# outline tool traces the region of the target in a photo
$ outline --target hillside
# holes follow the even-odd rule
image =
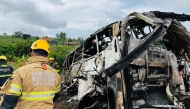
[[[40,38],[32,36],[27,39],[24,39],[20,37],[8,36],[0,36],[0,55],[4,55],[8,58],[8,62],[15,68],[13,69],[17,69],[21,63],[23,61],[27,58],[29,57],[29,51],[31,44],[36,40]],[[73,46],[63,45],[63,46],[59,44],[58,46],[58,44],[60,40],[57,38],[51,38],[51,40],[49,41],[51,53],[50,52],[49,57],[53,56],[61,68],[65,59],[69,53],[77,47],[78,46]]]

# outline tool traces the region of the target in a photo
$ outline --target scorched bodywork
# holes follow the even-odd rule
[[[132,13],[127,16],[121,21],[114,22],[98,30],[93,34],[80,46],[75,50],[69,54],[63,65],[64,67],[62,75],[63,84],[67,86],[68,93],[71,92],[76,94],[78,99],[78,109],[134,109],[139,108],[143,109],[147,108],[156,109],[179,109],[188,108],[187,102],[188,102],[189,96],[185,93],[184,88],[183,80],[178,70],[178,67],[182,60],[188,61],[190,54],[190,35],[188,31],[181,23],[181,21],[190,21],[190,16],[185,14],[178,14],[165,12],[153,11],[151,12],[138,13],[136,12]]]

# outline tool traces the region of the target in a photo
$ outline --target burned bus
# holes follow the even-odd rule
[[[184,59],[188,61],[190,54],[190,35],[187,29],[183,26],[181,22],[190,21],[190,16],[185,14],[178,14],[171,12],[150,11],[141,13],[135,12],[128,15],[121,21],[114,22],[102,28],[91,34],[89,38],[85,40],[83,44],[69,54],[63,65],[64,68],[61,75],[62,80],[64,85],[66,85],[67,92],[73,93],[73,96],[77,95],[78,103],[78,109],[143,109],[147,108],[156,109],[182,109],[188,108],[189,97],[185,92],[183,80],[178,70],[179,63]]]

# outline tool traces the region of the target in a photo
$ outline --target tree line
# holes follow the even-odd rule
[[[61,33],[57,33],[55,38],[50,37],[46,36],[42,36],[46,38],[50,38],[51,39],[50,41],[48,40],[50,44],[55,45],[63,45],[67,42],[77,42],[79,45],[83,43],[83,39],[82,37],[74,38],[68,37],[66,33],[64,32],[59,32]],[[5,33],[2,34],[4,35],[0,35],[1,36],[10,36],[14,38],[21,38],[25,40],[30,39],[32,37],[36,39],[36,40],[40,38],[39,36],[32,36],[29,34],[22,33],[21,31],[14,31],[12,35],[8,35]]]
[[[77,48],[77,46],[70,46],[64,45],[64,43],[69,42],[75,42],[79,43],[79,45],[83,43],[83,38],[69,38],[64,31],[56,34],[56,37],[52,38],[48,37],[49,36],[40,37],[36,36],[32,36],[28,34],[24,34],[19,31],[15,31],[12,35],[5,35],[7,34],[0,35],[0,55],[5,55],[8,59],[8,61],[12,62],[17,63],[26,59],[26,57],[29,57],[29,50],[32,43],[36,40],[40,38],[45,38],[49,42],[50,46],[51,53],[50,53],[49,57],[53,56],[61,68],[62,66],[64,61],[68,54],[73,50]]]

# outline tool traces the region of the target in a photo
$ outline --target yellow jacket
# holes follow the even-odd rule
[[[34,56],[27,59],[27,63],[26,65],[19,68],[15,71],[13,73],[13,77],[9,90],[8,89],[9,94],[13,94],[19,96],[19,100],[17,104],[17,109],[53,109],[53,99],[56,93],[57,93],[60,91],[60,87],[61,81],[59,74],[55,72],[55,70],[47,64],[48,60],[49,59],[41,56]]]

